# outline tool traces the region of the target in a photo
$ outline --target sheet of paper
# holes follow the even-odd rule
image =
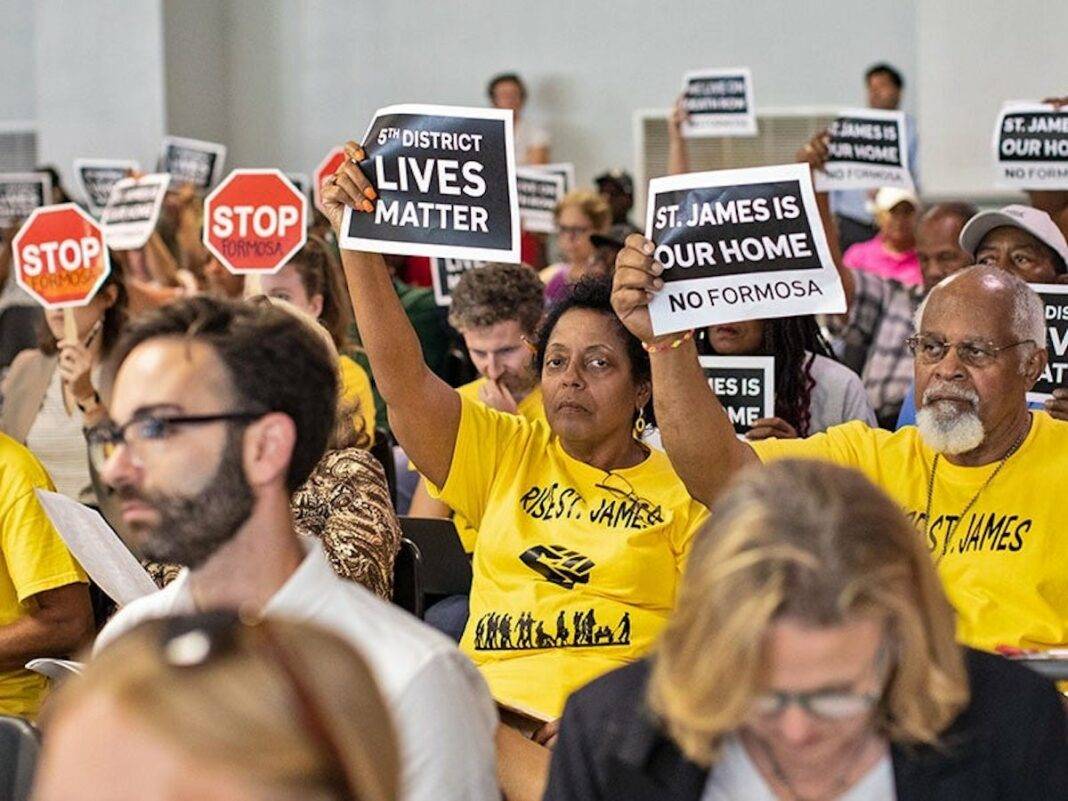
[[[140,597],[153,593],[158,589],[148,573],[104,520],[99,513],[63,495],[38,489],[36,493],[50,519],[71,552],[96,584],[121,607]]]
[[[26,663],[25,668],[57,681],[73,675],[81,675],[84,669],[84,663],[69,660],[53,658],[37,658]]]

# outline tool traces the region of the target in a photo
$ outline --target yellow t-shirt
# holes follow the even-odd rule
[[[460,646],[480,669],[497,701],[550,718],[558,718],[570,693],[604,673],[646,654],[673,608],[680,575],[694,535],[707,517],[707,510],[689,496],[664,454],[653,451],[641,464],[609,474],[568,456],[546,423],[498,412],[462,396],[461,420],[449,476],[438,496],[476,528],[469,620]]]
[[[26,616],[34,603],[33,595],[74,583],[86,583],[86,576],[64,544],[35,495],[37,488],[55,491],[46,472],[31,452],[6,435],[0,434],[0,566],[0,629]],[[0,714],[35,717],[48,687],[48,679],[27,669],[0,671]]]
[[[339,365],[341,384],[341,402],[344,407],[358,400],[358,408],[353,416],[354,427],[359,430],[362,421],[363,430],[367,433],[373,445],[375,430],[375,410],[374,399],[371,382],[365,370],[353,360],[342,354],[339,358]]]
[[[1068,471],[1068,423],[1055,421],[1046,412],[1033,412],[1031,430],[1022,445],[957,526],[938,569],[945,590],[958,615],[957,637],[965,644],[988,651],[1004,644],[1024,648],[1045,649],[1068,646],[1068,515],[1062,495]],[[871,428],[855,420],[803,440],[772,439],[751,443],[762,461],[783,457],[820,458],[858,469],[895,499],[923,532],[927,527],[924,517],[934,452],[923,442],[916,427],[908,426],[894,432]],[[943,553],[947,531],[997,466],[957,467],[943,457],[939,460],[934,487],[927,545],[933,556]]]

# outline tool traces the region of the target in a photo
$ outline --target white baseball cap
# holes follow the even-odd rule
[[[981,212],[970,219],[960,233],[959,241],[960,247],[974,257],[984,237],[993,229],[1005,226],[1019,228],[1031,234],[1055,251],[1068,265],[1068,240],[1046,212],[1027,206],[1015,204],[1007,206],[997,211]]]
[[[921,205],[920,201],[916,194],[909,189],[896,187],[883,187],[877,191],[872,204],[872,211],[889,211],[902,202],[908,202],[916,209],[920,209]]]

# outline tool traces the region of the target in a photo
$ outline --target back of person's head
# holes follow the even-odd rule
[[[575,208],[582,212],[590,222],[593,229],[592,233],[602,233],[608,230],[612,219],[611,210],[607,202],[600,193],[590,189],[575,189],[565,195],[558,203],[554,211],[554,218],[558,221],[563,210],[569,207]]]
[[[320,237],[309,236],[305,245],[288,263],[293,266],[309,299],[319,294],[323,300],[322,311],[318,318],[329,332],[338,350],[343,350],[349,345],[349,328],[353,320],[353,316],[339,268],[330,247]]]
[[[504,321],[516,320],[523,331],[529,335],[534,333],[541,318],[544,306],[544,286],[533,269],[521,264],[491,263],[463,274],[452,292],[448,320],[450,325],[459,331],[491,326]]]
[[[821,462],[786,460],[747,471],[717,503],[709,522],[695,540],[673,614],[656,650],[648,700],[685,755],[703,766],[715,761],[722,739],[746,722],[767,670],[767,637],[772,625],[785,620],[816,628],[842,625],[857,617],[870,616],[885,621],[890,674],[874,723],[893,742],[934,743],[967,703],[968,689],[961,651],[954,638],[954,616],[920,535],[894,502],[858,472]]]
[[[247,624],[235,613],[217,612],[145,622],[110,645],[88,664],[83,675],[69,679],[57,692],[44,719],[45,745],[37,790],[45,799],[59,798],[62,788],[74,788],[79,777],[70,775],[83,745],[77,740],[141,733],[184,758],[190,768],[221,769],[248,788],[250,798],[328,801],[394,801],[398,796],[399,773],[397,743],[386,706],[366,661],[338,636],[308,624],[270,619]],[[129,764],[134,758],[117,753],[105,759],[115,771],[132,770],[138,782],[152,782],[152,765]]]
[[[285,481],[289,493],[302,485],[321,458],[334,428],[338,388],[336,359],[332,359],[321,338],[293,315],[268,304],[256,304],[197,295],[171,304],[131,324],[112,353],[104,384],[109,386],[126,358],[137,347],[156,338],[180,339],[209,345],[220,360],[230,380],[237,408],[256,413],[278,412],[287,415],[295,425],[296,439]]]

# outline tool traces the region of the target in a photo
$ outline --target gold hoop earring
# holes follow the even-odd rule
[[[638,410],[638,415],[634,423],[633,432],[634,439],[641,439],[644,431],[647,427],[647,423],[644,416],[644,406]]]

